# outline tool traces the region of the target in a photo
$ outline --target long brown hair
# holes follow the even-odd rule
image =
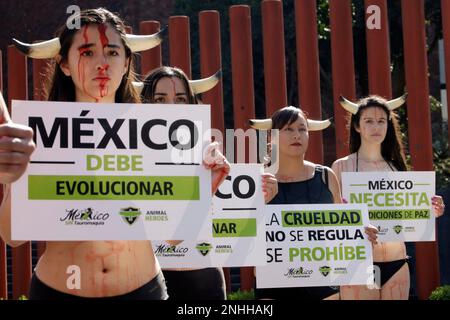
[[[180,79],[183,85],[188,97],[188,104],[197,104],[198,100],[194,94],[191,87],[190,87],[188,78],[186,74],[180,69],[175,67],[164,66],[155,69],[150,72],[147,76],[144,81],[144,86],[141,94],[141,98],[144,103],[155,103],[154,98],[156,86],[159,80],[165,77],[172,78],[176,78]]]
[[[123,21],[118,16],[103,8],[89,9],[81,11],[79,15],[73,17],[73,19],[80,19],[80,26],[82,27],[91,24],[108,24],[121,36],[122,42],[125,48],[126,57],[130,59],[128,69],[126,73],[123,77],[119,87],[115,94],[115,102],[122,103],[139,103],[140,99],[138,94],[132,85],[132,81],[135,81],[134,62],[134,56],[124,40],[125,34],[125,27]],[[75,101],[75,86],[71,77],[64,74],[59,66],[59,63],[67,61],[69,49],[72,45],[74,34],[81,29],[68,29],[66,23],[59,28],[56,34],[59,38],[61,46],[60,53],[61,59],[58,63],[55,59],[49,67],[49,76],[44,94],[48,101]]]
[[[406,171],[407,167],[405,157],[398,120],[398,116],[395,112],[388,109],[387,100],[379,96],[373,95],[360,99],[357,103],[359,107],[357,113],[351,116],[350,123],[350,140],[349,145],[351,154],[358,151],[361,145],[361,138],[360,134],[356,129],[360,124],[360,117],[362,112],[368,108],[374,107],[378,107],[384,110],[388,118],[388,124],[386,136],[381,145],[381,154],[385,161],[392,163],[398,171]]]

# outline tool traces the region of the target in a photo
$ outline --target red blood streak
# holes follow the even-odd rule
[[[82,84],[83,90],[88,96],[96,100],[95,101],[95,102],[99,102],[97,98],[90,95],[86,89],[86,82],[84,68],[84,64],[82,60],[83,57],[82,54],[87,51],[91,49],[87,48],[80,48],[79,51],[78,71],[78,75],[80,80]],[[84,44],[88,44],[89,39],[88,38],[87,31],[88,25],[85,25],[84,28],[83,32]]]
[[[175,78],[169,77],[169,79],[171,82],[173,87],[173,91],[174,101],[175,103],[176,97],[176,85],[174,79]]]
[[[107,28],[106,24],[100,24],[99,26],[98,24],[98,29],[101,43],[103,49],[109,44],[109,40],[107,36],[106,35],[106,28]],[[108,91],[106,85],[107,80],[101,80],[99,85],[100,87],[100,96],[103,97],[107,95]],[[99,73],[101,74],[109,68],[109,65],[105,63],[104,65],[99,68],[101,68]],[[104,51],[103,54],[105,55]]]
[[[103,48],[104,48],[109,44],[109,40],[106,35],[106,30],[107,26],[104,24],[100,24],[99,26],[98,24],[98,29],[100,36],[100,40]]]

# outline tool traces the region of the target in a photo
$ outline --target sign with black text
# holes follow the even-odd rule
[[[202,163],[204,149],[210,142],[210,106],[169,105],[109,104],[25,101],[13,101],[13,121],[28,125],[35,131],[36,147],[27,171],[22,178],[12,185],[12,239],[17,240],[134,240],[175,238],[184,239],[195,239],[209,235],[200,233],[202,224],[208,215],[211,202],[211,174]]]
[[[372,252],[372,246],[365,236],[364,227],[369,225],[367,206],[363,204],[318,204],[300,205],[266,205],[266,222],[267,266],[256,267],[256,283],[258,288],[329,286],[366,284],[370,285],[374,283]]]
[[[412,172],[342,172],[343,197],[350,203],[367,203],[369,210],[369,218],[372,224],[378,228],[378,234],[380,241],[435,241],[435,218],[430,200],[435,191],[435,172],[420,172],[414,171]]]
[[[212,239],[200,239],[196,241],[188,240],[179,242],[153,241],[152,246],[162,268],[182,268],[223,267],[232,267],[262,265],[266,263],[265,252],[266,248],[265,239],[264,198],[262,191],[262,178],[263,166],[259,164],[231,164],[231,169],[229,175],[219,188],[213,198],[210,219],[205,222],[204,227],[212,233]]]

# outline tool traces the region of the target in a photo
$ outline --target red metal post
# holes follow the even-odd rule
[[[47,65],[49,61],[45,59],[34,59],[32,60],[33,72],[33,96],[34,100],[40,100],[40,101],[45,99],[44,93],[44,89],[43,85],[45,80],[45,73]]]
[[[351,100],[355,100],[355,80],[353,46],[352,27],[351,0],[330,0],[330,15],[331,37],[332,59],[333,91],[334,113],[334,120],[336,131],[336,148],[337,158],[343,157],[349,154],[348,141],[348,131],[346,128],[346,122],[347,113],[339,104],[339,96],[342,95]]]
[[[450,0],[441,0],[441,4],[442,24],[444,44],[445,66],[446,86],[447,98],[447,113],[450,117],[450,89],[449,91],[450,85]],[[448,141],[450,145],[450,121],[448,121]]]
[[[169,37],[170,59],[170,66],[177,67],[183,70],[190,79],[192,78],[191,65],[190,40],[190,36],[189,17],[185,16],[171,16],[169,19]]]
[[[428,71],[426,51],[425,28],[424,0],[402,0],[402,18],[405,64],[405,75],[408,94],[408,105],[407,109],[409,133],[409,149],[414,170],[419,171],[433,171],[433,159],[431,129],[430,105],[429,100]],[[438,247],[437,242],[416,242],[416,264],[418,295],[420,299],[428,299],[430,294],[440,283]]]
[[[251,27],[251,16],[250,7],[245,5],[236,5],[229,8],[230,24],[231,58],[232,68],[233,106],[234,123],[235,129],[241,129],[245,131],[249,128],[248,120],[255,118],[253,74],[252,34]],[[254,267],[240,267],[241,290],[248,291],[254,288],[255,279],[254,274]],[[253,159],[255,159],[257,147],[249,144],[248,152],[254,152]],[[247,154],[245,162],[249,162],[249,154]]]
[[[285,53],[284,34],[283,11],[283,5],[281,1],[273,0],[265,0],[261,2],[262,18],[263,42],[264,66],[265,89],[266,107],[267,118],[271,116],[273,112],[288,105],[287,97]]]
[[[375,13],[377,16],[379,8],[380,20],[380,29],[366,26],[366,38],[367,56],[369,83],[369,93],[379,95],[387,99],[392,99],[391,73],[390,68],[390,56],[389,33],[387,6],[386,0],[365,0],[366,16],[366,23]],[[376,11],[372,11],[373,7]]]
[[[10,109],[11,107],[11,99],[27,100],[27,65],[26,57],[22,54],[13,46],[8,46],[8,97]],[[12,262],[13,284],[13,298],[17,299],[22,295],[27,295],[31,277],[31,243],[28,242],[20,246],[12,249]]]
[[[222,68],[221,61],[221,45],[220,22],[219,12],[211,10],[212,11],[201,11],[199,14],[200,52],[201,72],[201,77],[208,77],[213,74],[218,70]],[[211,128],[217,129],[221,131],[223,138],[225,133],[224,120],[223,95],[222,78],[215,87],[202,95],[202,102],[211,105]],[[226,279],[227,291],[231,291],[231,285],[229,268],[224,268],[224,272]]]
[[[202,11],[199,13],[200,45],[201,77],[208,77],[214,74],[217,70],[221,69],[221,46],[220,23],[220,19],[218,11],[211,10],[209,11]],[[222,80],[222,78],[215,87],[202,95],[202,101],[206,104],[211,104],[211,124],[212,128],[218,129],[224,134],[224,118]]]
[[[141,52],[141,73],[143,77],[152,70],[162,65],[161,44],[151,49]],[[157,21],[141,21],[140,24],[140,34],[154,34],[160,30],[160,23]]]
[[[297,61],[298,85],[298,91],[300,104],[300,108],[307,112],[309,118],[316,120],[322,120],[321,104],[320,81],[318,43],[316,7],[316,0],[295,0],[295,7],[296,37]],[[323,146],[322,131],[311,133],[308,150],[306,154],[306,159],[316,163],[323,163]]]
[[[7,299],[7,264],[6,245],[4,241],[3,241],[0,236],[0,298]],[[2,63],[2,52],[0,49],[0,89],[3,93],[3,81],[2,74],[3,76]],[[1,185],[0,190],[0,199],[3,200],[3,188]]]
[[[232,74],[233,107],[234,123],[235,129],[239,128],[245,130],[249,129],[249,119],[255,118],[255,102],[254,95],[253,72],[252,34],[251,25],[251,14],[250,7],[246,5],[236,5],[230,7],[229,11],[230,21],[231,60]]]

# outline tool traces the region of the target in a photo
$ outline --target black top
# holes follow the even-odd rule
[[[303,204],[326,203],[334,203],[333,195],[328,186],[328,171],[324,166],[317,165],[315,168],[314,176],[310,179],[298,182],[278,182],[278,193],[268,204]]]
[[[268,204],[303,204],[326,203],[334,203],[333,196],[328,186],[328,171],[325,167],[317,165],[315,168],[314,176],[310,179],[298,182],[278,182],[278,192],[275,198]],[[322,286],[324,287],[300,287],[278,288],[255,288],[255,295],[256,299],[268,299],[266,298],[281,300],[291,299],[302,300],[317,300],[329,297],[339,292],[339,287]]]

